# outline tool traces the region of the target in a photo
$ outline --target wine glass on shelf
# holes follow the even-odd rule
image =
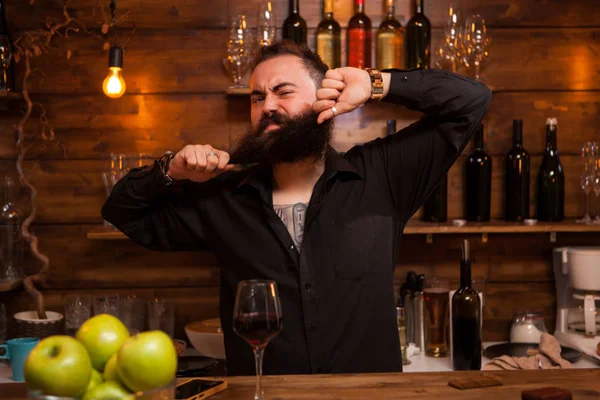
[[[224,66],[231,75],[234,82],[233,88],[241,88],[246,87],[242,82],[243,77],[247,70],[252,49],[252,39],[245,15],[239,15],[231,18],[230,31],[230,36],[227,45],[227,55],[223,60]]]
[[[276,282],[268,280],[249,280],[238,283],[234,309],[233,326],[235,333],[244,339],[252,348],[254,353],[257,379],[254,400],[264,400],[264,393],[261,385],[262,365],[264,351],[269,341],[277,335],[282,330],[283,319],[281,306]]]
[[[257,30],[258,45],[259,47],[271,45],[275,41],[277,24],[276,19],[274,12],[272,1],[268,1],[265,3],[261,3],[259,7]]]
[[[595,142],[595,152],[594,157],[592,186],[596,199],[596,215],[593,222],[596,224],[600,224],[600,142]]]
[[[438,59],[436,63],[439,68],[448,69],[453,72],[456,72],[463,50],[463,23],[461,13],[461,11],[451,5],[448,11],[448,15],[445,28],[445,38],[441,45],[437,48]]]
[[[8,90],[8,85],[6,73],[12,58],[12,52],[9,41],[8,36],[0,34],[0,94],[4,93],[5,95]]]
[[[584,216],[580,219],[576,220],[577,223],[590,224],[592,220],[589,214],[589,200],[590,194],[593,188],[594,168],[596,154],[596,144],[592,142],[587,142],[583,145],[579,159],[580,186],[584,193],[585,197],[585,209]]]
[[[487,28],[485,20],[481,15],[477,14],[467,18],[465,25],[463,42],[464,44],[464,50],[463,61],[466,67],[474,69],[474,76],[475,80],[480,81],[481,75],[481,71],[483,64],[489,60],[489,53],[488,49],[491,39],[487,32]]]

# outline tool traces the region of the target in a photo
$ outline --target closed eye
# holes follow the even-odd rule
[[[252,103],[255,104],[259,103],[260,102],[264,101],[264,96],[257,96],[253,98],[252,99]]]

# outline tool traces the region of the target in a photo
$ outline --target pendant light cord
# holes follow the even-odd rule
[[[114,31],[115,41],[114,46],[118,46],[117,26],[116,19],[116,0],[111,0],[110,3],[110,7],[114,29]]]

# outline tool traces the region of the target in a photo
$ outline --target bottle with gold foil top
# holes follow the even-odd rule
[[[403,68],[404,64],[404,31],[401,24],[395,17],[394,12],[395,14],[394,0],[386,0],[387,15],[385,20],[381,22],[377,34],[377,69]]]
[[[317,28],[316,39],[316,46],[317,53],[326,64],[332,69],[341,67],[341,29],[339,23],[334,19],[333,12],[333,0],[324,0],[324,18],[319,24]]]

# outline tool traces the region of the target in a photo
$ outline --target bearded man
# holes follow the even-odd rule
[[[268,344],[263,367],[264,374],[350,373],[402,371],[393,288],[394,268],[404,227],[453,164],[481,122],[492,98],[487,86],[444,70],[363,70],[349,67],[330,70],[310,49],[285,41],[260,49],[251,74],[251,128],[230,154],[207,144],[189,145],[175,154],[157,160],[150,166],[133,170],[116,185],[102,210],[103,217],[138,244],[157,251],[212,251],[215,255],[221,270],[220,309],[229,375],[254,375],[254,359],[249,345],[233,331],[233,310],[238,282],[253,279],[276,281],[283,311],[283,330]],[[329,145],[335,116],[347,113],[368,102],[388,101],[424,113],[420,120],[393,135],[377,139],[340,154]]]

